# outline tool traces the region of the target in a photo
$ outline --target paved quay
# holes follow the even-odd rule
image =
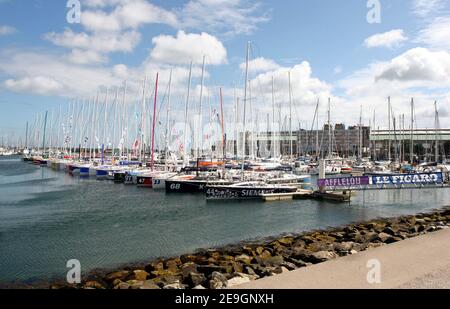
[[[237,289],[386,289],[409,288],[450,288],[450,229],[443,230],[409,239],[396,243],[376,248],[323,263],[314,265],[279,275],[265,278],[235,287]]]

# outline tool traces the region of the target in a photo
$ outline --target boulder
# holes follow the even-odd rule
[[[124,271],[119,271],[107,274],[105,278],[106,281],[112,282],[117,279],[124,281],[129,275],[130,273],[129,271],[123,270]]]
[[[197,285],[199,286],[196,286],[192,289],[197,290],[202,290],[207,289],[201,285]]]
[[[389,235],[394,236],[396,235],[396,231],[391,227],[387,227],[383,229],[382,232]]]
[[[338,252],[349,252],[353,248],[355,243],[351,242],[343,242],[339,243],[335,243],[333,246],[335,251],[336,250]]]
[[[189,274],[188,281],[191,286],[198,286],[204,283],[207,279],[205,275],[203,274],[198,273],[194,272],[192,272]]]
[[[245,264],[250,265],[253,259],[253,257],[251,257],[245,254],[241,254],[243,255],[236,256],[235,259],[236,262],[241,262]]]
[[[156,289],[160,289],[161,288],[157,285],[151,280],[146,280],[141,287],[138,288],[141,289],[150,289],[152,290]]]
[[[294,239],[290,237],[285,237],[278,240],[279,245],[280,244],[286,246],[291,246],[294,241]]]
[[[118,285],[114,286],[114,289],[130,289],[131,287],[128,283],[122,282],[121,281]]]
[[[211,275],[214,272],[224,273],[228,273],[228,274],[233,272],[233,267],[231,266],[226,266],[206,265],[199,265],[197,269],[198,269],[199,272],[204,274],[207,276]]]
[[[172,290],[176,289],[175,290],[185,289],[186,287],[182,284],[178,282],[179,283],[175,283],[169,284],[164,286],[163,289],[170,290],[170,289]]]
[[[146,264],[145,271],[148,271],[146,272],[150,273],[154,271],[160,271],[164,270],[164,265],[162,261],[155,261],[151,263],[147,265]]]
[[[143,281],[145,281],[150,274],[143,270],[136,270],[134,271],[132,276],[134,280]]]
[[[222,274],[218,272],[213,272],[211,275],[211,280],[210,278],[209,285],[210,289],[223,289],[227,287],[228,285],[228,281],[226,277]]]
[[[381,242],[386,243],[387,243],[388,240],[392,239],[393,236],[390,234],[384,233],[386,232],[382,232],[378,234],[378,236],[381,241]]]
[[[98,289],[104,289],[104,286],[98,282],[96,281],[89,281],[85,283],[83,287],[85,288]]]
[[[198,272],[196,264],[192,262],[188,262],[180,266],[180,268],[183,278],[187,278],[192,273],[196,273]]]
[[[312,253],[313,260],[318,263],[323,262],[337,258],[337,254],[335,252],[329,251],[322,251],[318,252]]]

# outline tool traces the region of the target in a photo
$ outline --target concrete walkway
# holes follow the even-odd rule
[[[401,288],[450,288],[450,229],[446,229],[389,245],[373,249],[312,266],[275,276],[269,277],[236,287],[238,289],[369,289],[384,288],[382,289]],[[367,278],[376,279],[376,263],[368,266],[368,262],[372,260],[379,260],[381,283],[369,283]]]

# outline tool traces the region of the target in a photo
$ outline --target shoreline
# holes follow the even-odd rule
[[[424,213],[397,217],[379,218],[363,222],[353,223],[339,227],[293,234],[289,233],[250,241],[245,241],[216,248],[197,250],[193,253],[176,257],[155,259],[149,262],[126,263],[113,269],[94,269],[82,277],[82,284],[72,285],[57,279],[41,280],[30,284],[13,283],[0,285],[0,288],[45,289],[216,289],[229,288],[267,277],[285,273],[338,258],[407,239],[445,229],[450,228],[450,205],[443,208]]]

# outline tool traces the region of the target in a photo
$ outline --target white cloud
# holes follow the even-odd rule
[[[140,40],[140,33],[135,31],[130,31],[119,34],[113,33],[104,33],[93,35],[85,33],[74,33],[71,29],[67,29],[62,33],[49,33],[45,35],[45,38],[56,45],[68,48],[90,50],[103,53],[120,52],[132,52]]]
[[[261,13],[260,3],[252,4],[248,1],[242,0],[190,0],[183,8],[178,11],[179,19],[182,27],[190,29],[205,29],[209,32],[216,33],[221,35],[250,34],[254,32],[259,24],[266,22],[270,19],[267,12]]]
[[[450,82],[450,54],[444,51],[432,51],[425,48],[414,48],[395,58],[381,68],[380,72],[376,76],[376,80],[394,80],[408,82],[419,82],[418,86],[428,85],[434,87],[448,87],[448,83]]]
[[[406,41],[408,39],[405,35],[403,30],[401,29],[397,29],[386,32],[377,34],[376,34],[367,38],[365,41],[365,46],[368,48],[381,47],[385,47],[392,48],[398,46],[402,43]]]
[[[445,1],[446,0],[414,0],[413,3],[413,11],[417,16],[422,17],[426,17],[433,14],[437,13],[438,11],[444,7]]]
[[[253,72],[258,73],[270,71],[280,68],[280,65],[279,65],[274,61],[270,59],[267,59],[263,57],[259,57],[249,61],[249,72]],[[244,71],[246,67],[246,63],[242,63],[240,66],[240,70]]]
[[[42,95],[53,95],[59,93],[64,88],[62,84],[55,80],[51,78],[44,76],[37,76],[33,77],[26,77],[18,79],[9,79],[4,82],[4,86],[9,90],[16,92],[28,92],[37,94]]]
[[[81,23],[87,30],[96,32],[101,31],[121,31],[129,29],[135,30],[145,24],[150,24],[154,23],[165,24],[175,27],[178,23],[176,14],[143,0],[135,0],[133,1],[110,1],[106,5],[105,1],[91,3],[91,7],[104,7],[108,5],[116,6],[112,12],[108,12],[101,10],[88,10],[83,12]]]
[[[107,62],[107,58],[103,55],[95,51],[91,50],[83,50],[75,49],[67,56],[69,61],[76,64],[94,64],[103,63]]]
[[[192,61],[197,64],[201,63],[204,55],[206,56],[207,63],[211,65],[216,65],[226,63],[227,59],[227,51],[221,42],[215,37],[206,33],[196,34],[187,34],[183,31],[179,31],[176,36],[164,35],[157,36],[152,40],[154,47],[150,55],[151,59],[157,62],[169,64],[186,64]]]
[[[0,25],[0,36],[13,34],[17,32],[17,30],[13,27],[5,25]]]
[[[382,128],[387,126],[387,97],[391,96],[395,115],[405,114],[409,118],[411,97],[415,99],[416,105],[416,114],[420,115],[433,108],[432,104],[436,100],[443,103],[448,102],[450,91],[450,54],[443,52],[437,52],[422,48],[414,48],[389,61],[371,63],[365,68],[355,72],[336,83],[337,89],[343,89],[342,103],[337,110],[336,118],[345,120],[352,119],[357,120],[359,116],[359,107],[362,103],[365,117],[365,123],[368,123],[374,110],[377,110],[377,124]],[[420,117],[417,122],[419,127],[431,127],[431,120]]]
[[[426,44],[434,48],[441,48],[445,49],[450,50],[450,16],[444,16],[442,17],[437,17],[429,24],[423,29],[419,33],[418,37],[416,40],[417,43],[421,43]]]

